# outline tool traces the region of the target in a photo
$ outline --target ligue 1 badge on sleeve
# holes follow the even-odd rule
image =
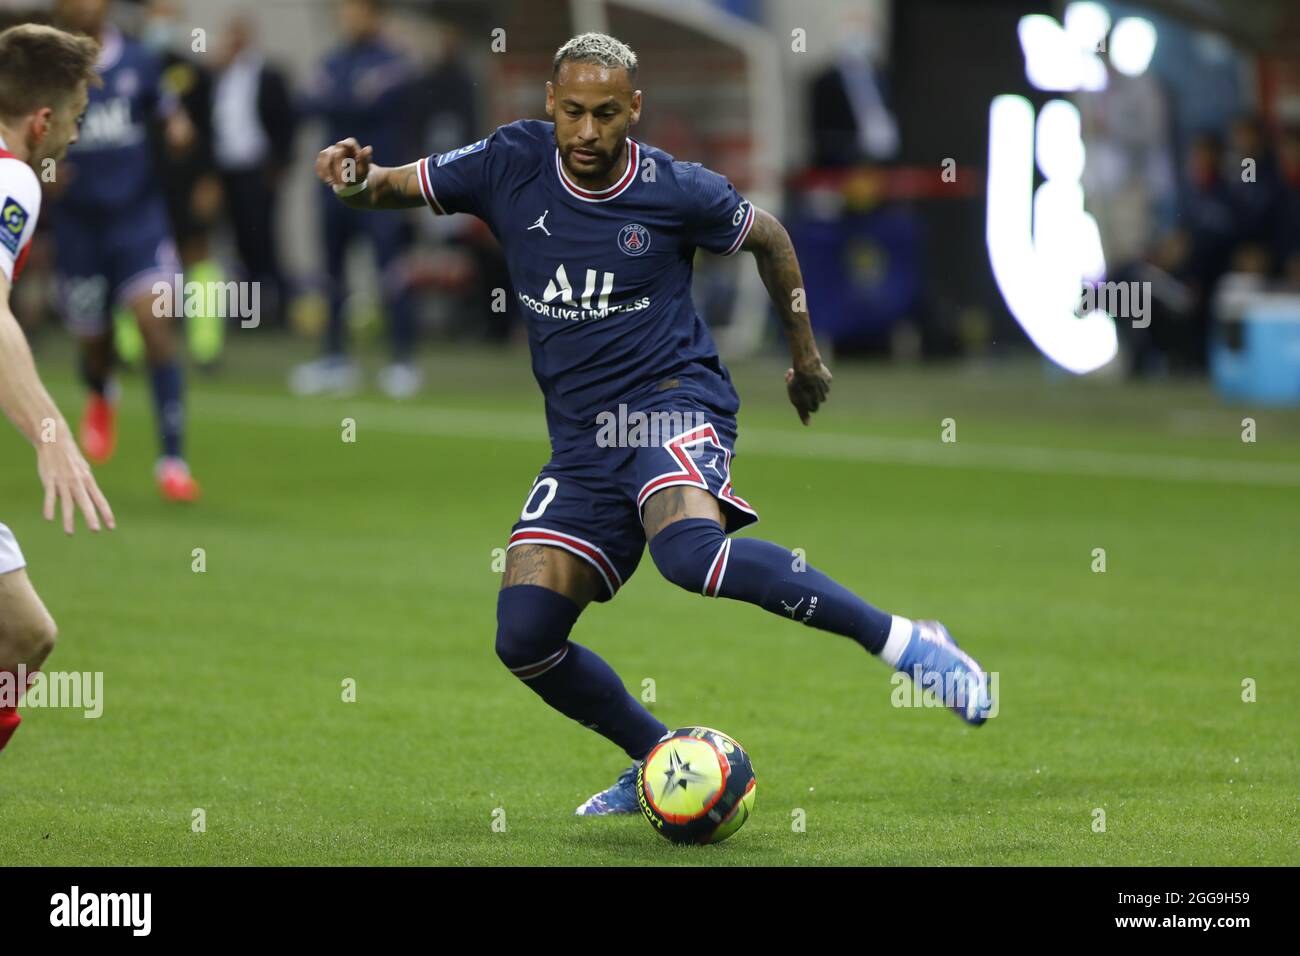
[[[27,223],[28,215],[25,209],[14,198],[8,197],[0,208],[0,242],[11,252],[16,254],[22,234]]]
[[[439,167],[485,148],[487,144],[487,137],[473,143],[441,154],[438,158],[436,164]]]

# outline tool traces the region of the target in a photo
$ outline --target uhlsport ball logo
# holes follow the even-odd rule
[[[618,243],[621,250],[630,256],[638,256],[642,254],[650,247],[650,235],[647,228],[637,223],[629,223],[623,227],[619,234]]]
[[[638,770],[636,782],[640,807],[652,826],[666,838],[676,843],[701,844],[721,842],[738,831],[753,811],[756,789],[756,779],[748,756],[738,742],[724,733],[707,727],[689,727],[669,732],[654,746]]]

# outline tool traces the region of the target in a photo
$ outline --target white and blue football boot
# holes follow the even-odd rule
[[[992,715],[994,705],[989,686],[988,676],[974,659],[960,648],[944,626],[939,621],[914,621],[910,638],[897,661],[896,670],[907,674],[924,689],[932,691],[943,700],[944,704],[968,724],[979,727]]]
[[[611,787],[592,796],[576,809],[575,815],[599,815],[632,814],[641,812],[636,791],[636,775],[639,762],[634,762],[632,766],[623,772]]]

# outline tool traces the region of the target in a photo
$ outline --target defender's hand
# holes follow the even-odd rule
[[[793,368],[788,369],[785,376],[789,398],[799,414],[800,420],[806,427],[810,422],[810,414],[816,411],[827,398],[832,377],[830,372],[819,359],[815,367],[806,371],[797,371]]]
[[[38,472],[45,489],[43,516],[48,521],[54,520],[56,499],[61,502],[64,532],[72,535],[75,525],[75,507],[80,509],[90,530],[99,532],[102,522],[110,529],[115,528],[115,519],[109,504],[97,485],[90,468],[73,440],[69,438],[37,445]],[[69,432],[65,423],[61,431]]]
[[[372,155],[372,146],[361,147],[355,138],[350,137],[320,151],[315,164],[315,170],[319,178],[326,184],[340,187],[354,185],[365,181],[369,174]],[[355,165],[345,179],[345,165],[346,160],[352,160]]]

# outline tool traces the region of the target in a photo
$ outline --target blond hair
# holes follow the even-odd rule
[[[560,66],[565,62],[590,63],[612,68],[625,69],[630,79],[635,77],[637,70],[637,56],[627,44],[607,34],[589,32],[573,37],[558,49],[553,58],[553,76],[558,73]]]

